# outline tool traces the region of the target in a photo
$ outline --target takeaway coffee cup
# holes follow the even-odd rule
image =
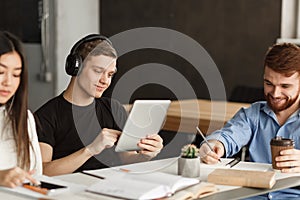
[[[289,149],[293,149],[294,147],[294,141],[291,139],[283,138],[280,136],[276,136],[275,138],[271,139],[270,144],[271,148],[272,160],[272,165],[273,169],[281,170],[285,167],[277,167],[276,164],[275,158],[280,155],[280,151],[282,150]]]

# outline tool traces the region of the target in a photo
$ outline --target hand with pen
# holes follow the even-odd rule
[[[34,172],[34,170],[28,171],[26,171],[18,167],[13,167],[15,168],[12,168],[4,170],[0,170],[0,185],[3,186],[13,188],[22,185],[25,180],[28,180],[34,184],[39,184],[39,181],[35,180],[32,176],[32,175]]]
[[[206,163],[209,164],[214,164],[218,162],[223,155],[224,155],[225,151],[223,144],[217,140],[209,140],[208,143],[203,143],[200,148],[199,151],[201,160]],[[212,151],[211,149],[212,147]]]

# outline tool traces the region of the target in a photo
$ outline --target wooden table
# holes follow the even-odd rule
[[[213,132],[215,130],[222,128],[225,123],[232,118],[239,109],[243,107],[245,108],[250,106],[250,104],[244,103],[233,102],[221,101],[215,101],[199,99],[190,99],[187,100],[172,101],[167,113],[166,121],[162,129],[164,130],[171,131],[189,133],[196,134],[196,125],[200,128],[204,134]],[[129,111],[132,105],[124,105],[125,109]]]
[[[232,102],[220,101],[214,101],[198,99],[193,99],[189,100],[172,101],[167,113],[167,118],[162,130],[191,133],[196,133],[195,127],[199,126],[203,133],[210,133],[215,130],[219,129],[223,127],[224,123],[231,119],[238,110],[243,107],[249,107],[251,104],[243,103]]]

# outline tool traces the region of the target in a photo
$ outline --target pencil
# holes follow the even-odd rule
[[[236,157],[236,158],[225,165],[225,166],[229,166],[231,168],[240,162],[240,158],[238,157]]]
[[[36,186],[29,185],[25,184],[23,184],[23,187],[33,191],[36,192],[46,195],[48,194],[48,189],[47,188],[43,188]]]
[[[130,172],[131,170],[123,168],[118,169],[124,172]]]
[[[198,133],[200,134],[204,141],[208,146],[212,152],[214,152],[213,148],[211,146],[204,135],[203,134],[201,130],[197,127],[196,128]],[[218,158],[218,161],[221,162],[220,158]]]
[[[82,171],[81,172],[81,173],[87,175],[97,178],[101,179],[105,179],[106,178],[98,175],[97,175],[89,173]]]

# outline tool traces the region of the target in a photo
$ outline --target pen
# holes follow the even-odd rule
[[[212,152],[214,152],[213,148],[211,146],[201,131],[197,126],[196,128],[198,133],[200,134],[204,141],[208,146]],[[220,158],[219,157],[218,161],[221,162]]]
[[[231,168],[240,162],[240,158],[238,157],[236,158],[225,165],[225,166],[229,166]]]
[[[83,173],[83,174],[91,176],[97,178],[101,179],[105,179],[106,178],[98,175],[92,174],[82,171],[81,173]]]

